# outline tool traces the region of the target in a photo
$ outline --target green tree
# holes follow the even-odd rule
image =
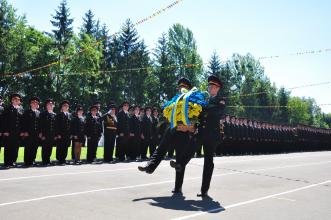
[[[95,25],[94,15],[92,11],[89,9],[85,14],[85,16],[83,18],[83,24],[81,30],[82,33],[92,36],[94,36],[95,32],[96,32]]]
[[[73,35],[73,26],[72,28],[73,19],[70,18],[70,13],[67,4],[66,0],[63,0],[60,4],[60,5],[57,11],[56,9],[56,13],[53,17],[54,21],[53,19],[51,22],[55,29],[52,30],[54,39],[55,39],[56,46],[59,51],[61,55],[63,55],[68,46],[71,39]]]
[[[157,86],[155,90],[151,92],[151,96],[156,94],[159,99],[159,102],[164,102],[171,99],[176,93],[176,83],[177,81],[175,73],[176,69],[174,66],[174,62],[171,57],[170,54],[167,35],[164,32],[159,39],[156,47],[153,54],[155,58],[154,63],[155,66],[154,73],[157,79],[155,82]]]
[[[219,57],[217,53],[215,52],[217,51],[214,51],[210,59],[208,66],[208,74],[210,75],[214,75],[218,77],[220,77],[222,68],[221,62]]]
[[[56,92],[60,94],[63,82],[61,74],[65,74],[66,64],[66,60],[65,58],[69,56],[73,49],[70,43],[71,38],[72,40],[73,32],[73,26],[72,28],[73,19],[70,18],[70,13],[67,4],[66,0],[63,0],[58,8],[54,16],[52,16],[54,20],[50,20],[55,29],[52,30],[55,43],[55,47],[57,48],[58,52],[58,60],[59,62],[57,75],[56,80]]]
[[[275,120],[280,123],[284,124],[288,124],[290,119],[289,116],[290,118],[289,108],[285,107],[280,107],[282,108],[277,109],[276,118]],[[281,106],[288,106],[290,97],[290,93],[287,91],[286,91],[284,87],[281,87],[279,91],[278,92],[278,104]]]
[[[176,72],[176,78],[185,77],[191,80],[194,85],[198,85],[203,78],[202,69],[202,60],[200,56],[197,51],[197,47],[196,42],[190,29],[186,28],[180,24],[175,24],[168,30],[168,40],[170,55],[176,65],[180,66]],[[189,67],[184,65],[189,64]]]

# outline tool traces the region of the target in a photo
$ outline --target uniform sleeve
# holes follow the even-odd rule
[[[28,130],[29,122],[29,117],[28,110],[24,111],[22,123],[22,132],[28,132],[29,128]]]
[[[77,122],[76,118],[74,118],[71,120],[70,131],[71,135],[76,136],[77,135],[76,122]]]
[[[4,109],[3,118],[3,133],[9,132],[9,109],[8,107]]]

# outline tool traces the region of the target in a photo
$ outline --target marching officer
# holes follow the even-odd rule
[[[109,106],[109,110],[102,118],[104,129],[104,162],[112,162],[113,160],[113,155],[115,146],[115,142],[117,134],[117,124],[116,109],[116,105],[112,102]]]
[[[97,162],[96,155],[99,139],[100,140],[102,133],[102,123],[100,118],[98,115],[98,107],[96,106],[91,106],[90,109],[90,115],[89,113],[86,119],[85,130],[85,131],[87,138],[87,162],[90,163],[95,163]]]
[[[40,99],[37,97],[32,97],[29,101],[30,107],[31,108],[25,111],[23,116],[24,120],[24,137],[26,138],[26,142],[24,154],[24,164],[28,167],[33,165],[34,164],[38,148],[40,143],[40,139],[39,135],[40,131],[40,114],[39,107]]]
[[[45,103],[45,107],[46,111],[45,111],[40,114],[40,132],[39,137],[41,138],[42,142],[42,163],[45,167],[46,166],[50,165],[50,159],[52,152],[53,146],[56,145],[56,113],[54,113],[54,102],[52,99],[48,99]]]
[[[71,132],[71,128],[70,128],[72,117],[71,113],[69,111],[69,105],[70,105],[69,101],[65,100],[64,101],[60,103],[60,108],[61,112],[57,114],[56,119],[57,127],[57,142],[56,157],[58,161],[59,165],[65,165],[66,159],[68,153],[68,149],[71,143],[71,135],[70,137]]]
[[[13,93],[15,94],[10,95],[10,99],[11,103],[4,111],[3,116],[3,135],[5,143],[4,156],[4,163],[5,167],[11,167],[16,166],[16,161],[18,156],[18,152],[21,138],[24,136],[23,127],[23,115],[24,111],[21,105],[21,95],[17,93]]]
[[[149,174],[153,173],[163,159],[167,152],[169,157],[169,152],[173,154],[174,150],[174,136],[176,131],[175,130],[170,128],[168,123],[163,123],[165,126],[164,130],[163,135],[159,144],[159,146],[156,150],[151,156],[149,161],[148,161],[147,165],[138,167],[139,171],[148,173]],[[177,86],[177,90],[178,94],[180,92],[182,88],[188,89],[188,90],[192,88],[192,85],[189,79],[185,78],[182,78],[178,80]],[[178,191],[179,193],[179,190],[175,190],[173,191]]]
[[[220,89],[222,86],[222,84],[218,77],[212,75],[208,77],[208,92],[210,96],[208,104],[200,115],[199,120],[200,124],[198,126],[198,135],[196,139],[193,139],[193,143],[196,142],[201,142],[204,147],[204,162],[201,191],[197,196],[200,197],[208,197],[208,192],[214,168],[213,158],[215,154],[216,149],[220,141],[220,119],[223,118],[225,104],[225,100],[221,96]],[[177,174],[183,174],[186,165],[195,152],[186,152],[186,159],[182,157],[180,162],[172,163],[171,164],[172,167],[176,168],[176,184],[177,182],[177,178],[181,180],[182,184],[182,176]]]
[[[215,151],[220,139],[220,119],[223,117],[225,105],[225,100],[223,100],[220,94],[220,88],[223,86],[219,78],[213,75],[208,78],[208,91],[211,97],[205,110],[202,114],[202,120],[201,124],[199,128],[201,133],[202,142],[204,147],[204,163],[202,184],[201,189],[201,193],[197,195],[203,197],[208,196],[208,192],[213,172],[214,166],[213,159]]]

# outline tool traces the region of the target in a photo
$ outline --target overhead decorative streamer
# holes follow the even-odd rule
[[[150,20],[163,13],[177,5],[184,0],[177,0],[175,1],[169,5],[157,11],[151,15],[133,24],[132,27],[136,27]],[[47,68],[58,64],[62,61],[58,60],[48,64],[38,67],[23,71],[24,72],[14,73],[6,73],[3,75],[7,75],[16,76],[23,75],[26,73],[30,73],[35,72],[39,70]],[[94,44],[98,45],[108,38],[107,37],[103,37]],[[81,49],[76,53],[72,56],[75,56],[84,52],[88,49],[84,48],[82,49]],[[73,57],[65,57],[64,56],[63,61],[66,61],[72,58]],[[120,34],[121,32],[119,31],[115,33],[111,36],[113,37]]]

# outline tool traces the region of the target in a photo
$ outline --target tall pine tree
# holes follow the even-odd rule
[[[65,73],[65,61],[64,57],[66,56],[69,45],[73,35],[73,26],[72,28],[73,19],[70,18],[70,13],[67,4],[66,0],[63,0],[58,8],[58,9],[53,17],[54,20],[50,20],[55,29],[52,30],[55,43],[55,47],[57,48],[58,52],[58,58],[59,62],[57,75],[56,78],[56,84],[55,86],[57,95],[58,94],[60,94],[61,89],[63,81],[64,80],[60,77]],[[63,97],[57,97],[59,99]]]
[[[59,51],[61,55],[63,55],[68,46],[69,43],[73,35],[73,26],[72,28],[73,19],[70,18],[70,13],[67,4],[66,0],[63,0],[60,4],[60,5],[56,11],[56,13],[53,17],[54,21],[53,19],[51,22],[55,29],[52,30],[56,44],[56,46]]]
[[[94,36],[94,35],[96,31],[94,16],[93,12],[89,9],[85,14],[85,16],[83,18],[83,24],[81,30],[82,33],[92,36]]]
[[[175,65],[170,54],[167,35],[164,32],[160,38],[159,37],[158,43],[154,51],[155,62],[155,72],[154,72],[159,82],[158,91],[156,91],[161,102],[166,101],[164,100],[169,100],[175,95],[176,81],[177,81],[175,73],[176,69],[177,68],[173,67]]]
[[[214,51],[210,59],[208,67],[208,74],[210,75],[214,75],[220,77],[221,72],[221,68],[222,68],[220,59],[217,53],[215,52],[217,51]]]
[[[191,80],[194,85],[198,84],[202,77],[202,60],[200,56],[197,51],[197,47],[196,42],[190,29],[186,28],[180,24],[175,24],[168,30],[169,44],[169,48],[171,56],[174,60],[175,64],[180,66],[176,72],[177,78],[186,77]]]

